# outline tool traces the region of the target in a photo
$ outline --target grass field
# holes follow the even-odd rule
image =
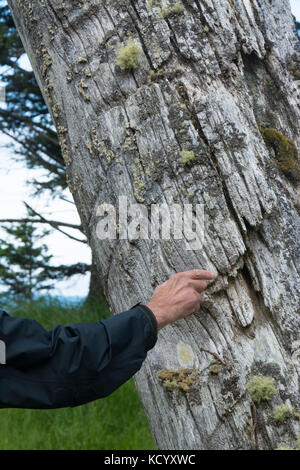
[[[36,410],[0,409],[0,450],[15,450],[32,449],[37,450],[60,449],[90,449],[113,450],[130,450],[147,449],[151,450],[156,448],[140,401],[132,379],[108,397],[79,407],[53,410]],[[33,303],[21,302],[9,309],[9,313],[14,316],[34,318],[48,329],[57,324],[65,324],[73,322],[94,321],[109,316],[108,310],[105,304],[92,304],[88,306],[77,305],[73,306],[64,305],[59,301],[51,299],[42,299]]]

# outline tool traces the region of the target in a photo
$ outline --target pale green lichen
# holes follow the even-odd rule
[[[279,445],[276,449],[275,447],[275,450],[282,450],[284,451],[289,450],[295,450],[295,449],[284,444]]]
[[[123,70],[130,70],[138,68],[139,64],[139,59],[141,51],[139,46],[131,39],[130,39],[127,45],[122,45],[118,53],[118,58],[116,64]]]
[[[297,449],[300,450],[300,435],[299,433],[296,443]]]
[[[273,418],[279,423],[282,423],[292,416],[292,409],[287,405],[278,405],[280,406],[276,406],[272,414]]]
[[[264,376],[254,376],[249,382],[247,387],[249,395],[254,402],[259,404],[262,400],[263,401],[271,400],[276,393],[276,388],[274,383],[274,379],[272,377]]]
[[[184,10],[184,8],[181,2],[179,1],[178,1],[173,5],[163,6],[161,9],[161,14],[162,18],[166,19],[172,15],[176,15],[181,14]]]
[[[197,382],[198,369],[190,369],[186,368],[186,369],[175,370],[163,369],[157,373],[157,378],[161,381],[163,385],[168,391],[172,391],[178,389],[186,392],[190,390],[191,386]]]
[[[185,164],[193,160],[194,160],[195,156],[193,151],[182,150],[180,153],[181,157],[181,162]]]

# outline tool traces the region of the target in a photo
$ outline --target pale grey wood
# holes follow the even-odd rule
[[[258,439],[260,449],[273,449],[283,442],[294,447],[300,423],[293,417],[280,427],[270,418],[274,405],[286,403],[299,411],[300,339],[299,288],[299,184],[289,180],[276,166],[273,152],[264,143],[258,126],[275,128],[300,146],[298,82],[290,67],[297,53],[297,38],[288,0],[184,0],[182,12],[163,17],[158,1],[122,0],[59,1],[55,0],[8,0],[9,4],[37,78],[56,124],[67,166],[68,180],[86,233],[105,284],[105,289],[113,312],[122,311],[140,300],[148,300],[155,286],[174,272],[194,268],[211,269],[219,274],[217,281],[209,288],[201,312],[161,330],[157,344],[136,377],[136,383],[158,447],[162,449],[248,449],[256,447],[252,433],[253,421],[247,383],[254,374],[270,375],[275,378],[278,391],[272,402],[257,405]],[[125,240],[99,241],[96,233],[98,205],[104,202],[117,205],[119,195],[127,195],[130,201],[149,205],[166,201],[203,203],[205,207],[205,245],[202,251],[185,251],[183,241],[141,240],[130,243]],[[167,391],[157,377],[157,370],[199,368],[199,379],[187,393],[181,390]],[[119,47],[130,38],[140,47],[140,66],[134,71],[123,71],[116,64]],[[230,365],[218,374],[210,374],[209,367],[216,358],[201,349],[213,352]],[[193,150],[196,158],[187,165],[181,162],[180,150]]]

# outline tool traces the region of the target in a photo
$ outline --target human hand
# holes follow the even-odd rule
[[[158,325],[158,330],[171,323],[179,319],[184,318],[199,311],[202,298],[201,294],[206,288],[208,284],[206,281],[213,280],[217,276],[210,271],[195,269],[194,270],[182,272],[174,274],[166,281],[160,285],[155,289],[152,297],[146,305],[155,315]]]

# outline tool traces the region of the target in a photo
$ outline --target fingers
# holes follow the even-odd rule
[[[201,293],[202,292],[206,289],[208,285],[206,281],[204,280],[191,280],[188,282],[188,286],[193,288],[197,293]]]
[[[193,270],[182,272],[177,274],[179,275],[187,277],[191,279],[208,280],[213,280],[216,278],[216,274],[213,273],[207,270],[193,269]]]
[[[194,290],[195,295],[194,306],[192,310],[186,317],[188,317],[198,312],[199,312],[201,303],[203,301],[203,297],[198,292],[197,294]]]

